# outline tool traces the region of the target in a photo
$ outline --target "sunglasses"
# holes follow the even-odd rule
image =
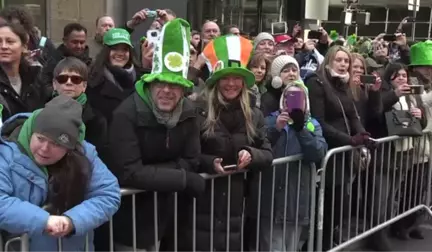
[[[67,83],[69,79],[73,84],[77,85],[81,84],[84,80],[84,78],[80,76],[72,75],[58,75],[55,79],[59,84],[63,84]]]

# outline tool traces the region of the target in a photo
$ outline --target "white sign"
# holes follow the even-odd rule
[[[419,11],[420,5],[420,0],[408,0],[408,10],[413,11],[414,9],[414,4],[416,7],[416,11]]]

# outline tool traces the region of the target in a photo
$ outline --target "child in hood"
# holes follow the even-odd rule
[[[288,83],[283,91],[280,101],[280,111],[276,111],[266,118],[267,134],[272,146],[274,158],[286,157],[301,154],[303,155],[302,162],[290,162],[290,165],[276,165],[274,169],[263,169],[262,176],[261,201],[259,248],[254,248],[254,240],[251,245],[254,250],[265,251],[288,251],[299,251],[304,243],[301,239],[301,233],[307,230],[310,221],[311,195],[313,188],[312,179],[315,175],[315,162],[320,162],[327,152],[327,144],[324,138],[320,124],[310,116],[308,94],[307,88],[299,79]],[[257,218],[252,209],[258,208],[252,205],[249,213]],[[257,198],[258,190],[252,192],[252,199]],[[270,241],[271,226],[273,226],[273,237]],[[286,225],[285,237],[283,237],[284,231],[284,221]],[[274,207],[272,220],[272,204]]]

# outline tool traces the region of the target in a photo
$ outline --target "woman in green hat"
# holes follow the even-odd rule
[[[134,57],[133,47],[131,43],[130,34],[124,29],[118,28],[114,28],[106,32],[103,39],[104,47],[97,57],[94,64],[91,69],[89,76],[88,87],[86,91],[90,103],[94,108],[102,113],[109,123],[111,121],[112,113],[123,100],[133,93],[135,81],[143,74],[143,70],[139,68],[139,64]]]

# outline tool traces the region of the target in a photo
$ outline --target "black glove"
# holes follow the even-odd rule
[[[302,130],[303,130],[305,122],[305,115],[303,111],[299,109],[293,109],[289,114],[290,118],[294,121],[293,122],[290,126],[291,127],[296,131],[299,132]]]
[[[186,187],[184,191],[189,195],[193,197],[198,197],[202,195],[204,193],[205,189],[205,183],[206,183],[205,179],[198,174],[196,173],[190,172],[186,172]]]

